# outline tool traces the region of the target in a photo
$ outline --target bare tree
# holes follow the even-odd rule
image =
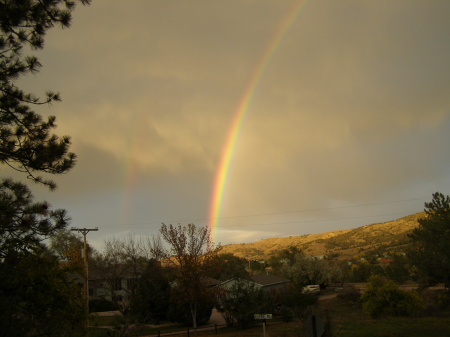
[[[146,278],[152,278],[151,274],[145,272],[149,263],[158,263],[162,255],[162,246],[160,237],[138,237],[132,235],[122,238],[113,237],[105,240],[103,254],[97,254],[91,274],[95,279],[92,285],[96,288],[96,295],[100,297],[108,297],[118,306],[120,311],[124,317],[124,325],[122,331],[122,335],[126,335],[128,331],[130,309],[135,297],[139,284]]]
[[[210,230],[206,227],[197,227],[193,224],[188,224],[186,227],[179,225],[175,227],[171,225],[167,226],[163,224],[160,230],[163,239],[168,243],[169,247],[165,253],[165,260],[176,272],[176,279],[175,286],[178,290],[176,300],[180,303],[184,303],[189,304],[194,329],[197,329],[197,314],[198,304],[208,298],[214,299],[215,295],[215,289],[208,286],[206,279],[208,267],[216,256],[220,249],[220,245],[217,246],[212,243],[210,237]]]

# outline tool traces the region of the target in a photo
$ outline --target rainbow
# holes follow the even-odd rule
[[[307,5],[311,0],[299,0],[294,5],[288,14],[280,24],[272,39],[269,42],[250,79],[235,111],[217,168],[215,173],[208,219],[208,226],[211,231],[212,241],[217,243],[219,222],[227,182],[231,164],[236,145],[245,117],[254,97],[256,91],[266,70],[282,41]]]
[[[144,120],[139,118],[136,114],[130,117],[134,121],[129,130],[135,130],[131,134],[131,136],[125,138],[127,141],[124,152],[126,155],[123,171],[121,184],[123,193],[121,195],[121,199],[119,203],[120,207],[117,211],[120,224],[129,224],[133,211],[133,190],[137,185],[137,180],[139,172],[139,166],[136,158],[140,155],[139,142],[143,137],[143,136],[146,131],[146,124]]]

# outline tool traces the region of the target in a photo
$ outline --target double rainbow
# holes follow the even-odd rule
[[[231,164],[233,157],[237,141],[243,125],[244,120],[263,76],[267,68],[281,43],[307,5],[311,0],[298,0],[280,24],[272,39],[269,42],[250,79],[235,111],[234,115],[216,171],[213,186],[211,202],[209,210],[208,225],[211,231],[212,240],[217,243],[218,235],[218,230],[223,201]]]

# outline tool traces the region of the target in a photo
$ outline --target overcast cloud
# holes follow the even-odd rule
[[[349,228],[390,220],[423,210],[423,205],[436,190],[449,195],[450,171],[448,151],[450,143],[450,1],[347,1],[305,0],[295,22],[284,37],[262,76],[243,124],[230,171],[217,238],[222,244],[249,242],[263,238],[297,235]],[[53,29],[47,35],[44,50],[36,53],[43,65],[42,72],[21,81],[21,85],[40,95],[48,89],[61,92],[63,101],[38,112],[57,115],[57,135],[70,134],[79,160],[71,173],[55,179],[60,187],[54,194],[32,185],[37,198],[46,198],[53,206],[68,209],[75,227],[99,227],[99,232],[89,233],[89,239],[100,248],[103,239],[112,235],[157,233],[161,223],[207,225],[214,177],[238,104],[270,42],[298,1],[240,0],[213,1],[93,0],[91,7],[77,7],[71,29]]]

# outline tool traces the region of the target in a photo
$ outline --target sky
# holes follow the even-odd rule
[[[57,117],[56,135],[71,135],[72,149],[78,156],[77,166],[66,175],[53,177],[59,187],[54,193],[29,182],[37,201],[45,199],[55,208],[65,208],[69,213],[74,227],[100,229],[87,235],[90,243],[101,250],[104,239],[129,235],[157,235],[161,224],[210,226],[213,241],[222,244],[254,242],[261,239],[309,234],[355,227],[392,220],[421,211],[436,191],[450,194],[450,36],[450,1],[254,0],[126,0],[93,0],[89,7],[77,6],[70,29],[53,28],[46,36],[44,50],[33,52],[43,65],[40,73],[20,79],[20,87],[42,96],[46,90],[60,91],[63,101],[48,107],[37,107],[36,112]],[[26,179],[1,166],[2,174]]]

